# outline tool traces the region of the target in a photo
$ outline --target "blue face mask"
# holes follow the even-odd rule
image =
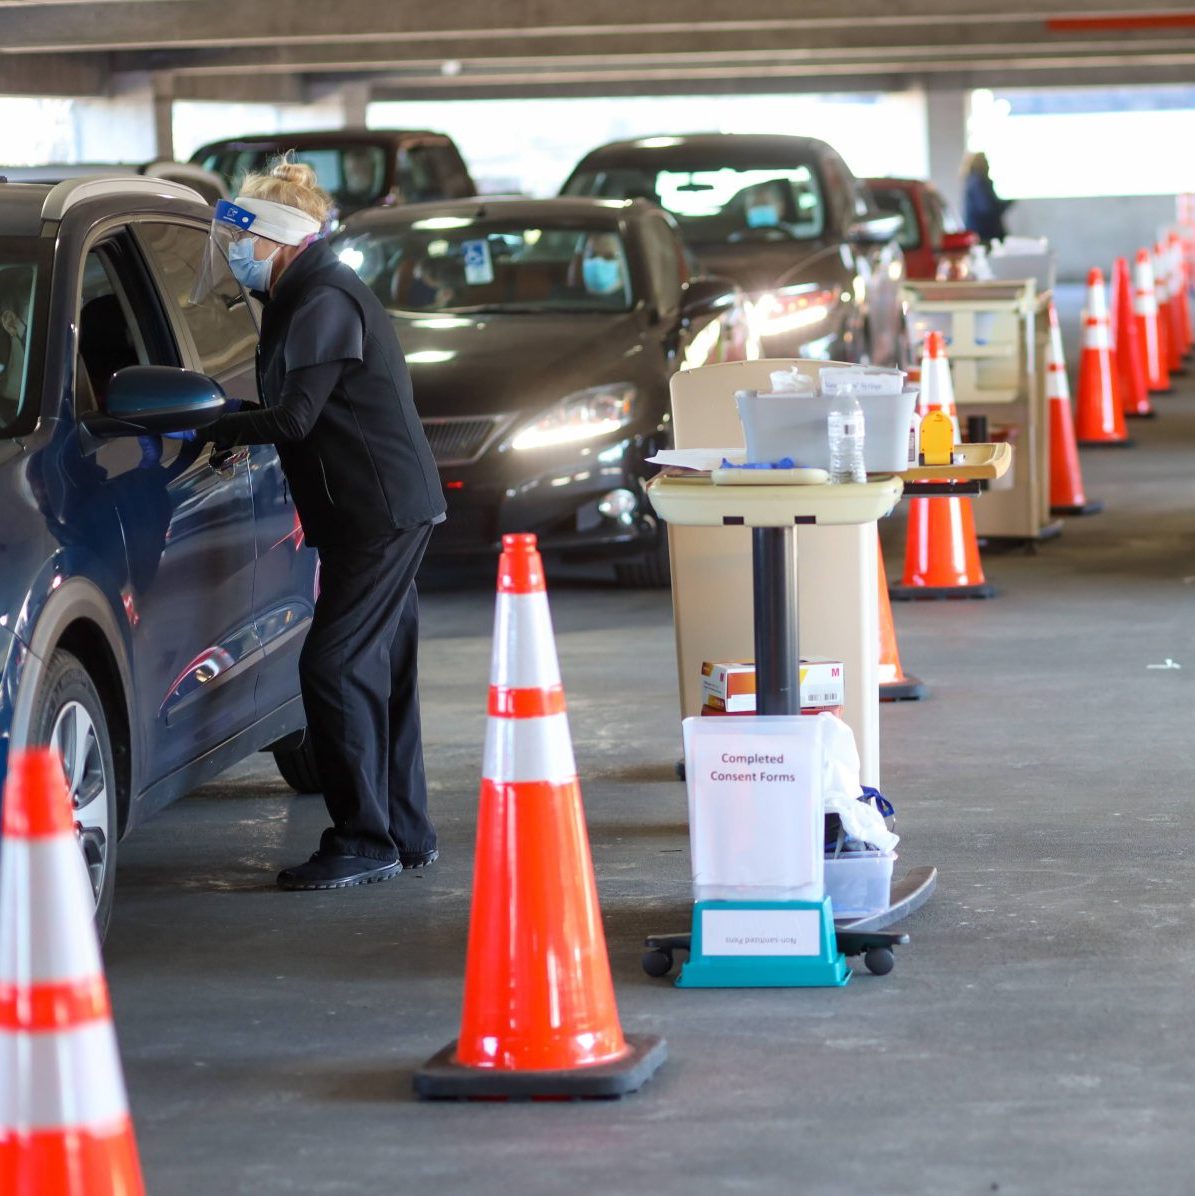
[[[773,227],[780,223],[778,210],[771,204],[756,204],[747,208],[746,213],[747,225],[752,228]]]
[[[610,294],[619,290],[622,286],[622,275],[621,264],[617,259],[596,257],[584,258],[582,265],[583,281],[588,292],[596,294]]]
[[[254,248],[255,242],[252,237],[246,237],[231,243],[228,253],[229,265],[232,273],[239,283],[247,289],[264,293],[269,290],[272,271],[272,265],[277,249],[266,258],[258,259],[254,257]]]

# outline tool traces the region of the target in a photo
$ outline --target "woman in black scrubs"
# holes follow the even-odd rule
[[[410,376],[392,324],[376,297],[318,236],[331,205],[308,166],[283,161],[269,175],[249,177],[235,201],[217,205],[212,252],[224,252],[234,273],[264,303],[257,373],[263,408],[223,416],[208,432],[218,450],[265,442],[276,445],[308,542],[320,552],[320,592],[300,663],[302,694],[331,824],[311,860],[280,872],[277,883],[285,889],[336,889],[384,880],[437,859],[436,832],[428,816],[417,685],[418,605],[414,579],[435,523],[443,521],[445,506],[435,463],[413,403]]]

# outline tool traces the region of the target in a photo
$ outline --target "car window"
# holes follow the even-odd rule
[[[338,206],[352,210],[375,204],[383,197],[387,187],[386,150],[381,144],[358,144],[317,146],[289,149],[283,136],[277,143],[234,151],[214,151],[200,160],[201,165],[222,175],[228,180],[230,190],[235,196],[248,173],[267,173],[272,162],[284,152],[292,152],[295,161],[311,166],[321,187],[329,193]]]
[[[387,307],[407,311],[628,311],[633,303],[624,239],[614,228],[582,225],[544,228],[488,221],[483,224],[454,217],[430,217],[407,224],[387,224],[364,233],[346,233],[332,244],[340,259],[354,269]]]
[[[916,213],[911,195],[903,188],[879,186],[872,184],[872,195],[877,206],[883,213],[900,215],[902,223],[896,239],[902,249],[915,249],[921,246],[921,236]],[[935,244],[940,241],[940,237],[934,238],[931,227],[931,243]]]
[[[679,309],[683,284],[687,275],[687,268],[677,238],[665,221],[658,217],[651,217],[645,225],[647,267],[653,290],[661,314],[673,313]]]
[[[567,184],[566,193],[611,198],[645,198],[665,208],[675,217],[686,240],[705,244],[769,238],[810,239],[822,236],[826,221],[825,202],[819,176],[811,163],[724,165],[714,162],[693,163],[689,168],[620,167],[579,173]]]
[[[208,295],[198,305],[192,301],[191,294],[208,249],[209,235],[201,229],[175,223],[147,222],[136,226],[164,289],[174,300],[188,328],[197,354],[201,371],[218,379],[232,372],[242,372],[253,360],[256,350],[258,330],[244,293],[222,258],[216,265],[215,283]]]
[[[160,311],[146,288],[146,281],[125,239],[119,238],[104,242],[89,252],[84,262],[78,316],[78,350],[83,369],[77,371],[76,408],[82,410],[105,407],[108,385],[115,372],[132,365],[181,365],[177,349],[165,328]]]
[[[415,144],[398,150],[396,161],[396,181],[403,198],[410,202],[420,199],[463,198],[472,196],[474,189],[466,168],[454,146],[448,143]]]
[[[24,408],[29,387],[30,368],[35,356],[32,345],[35,328],[35,295],[40,272],[37,262],[27,259],[25,254],[6,250],[0,242],[0,431],[16,423]]]

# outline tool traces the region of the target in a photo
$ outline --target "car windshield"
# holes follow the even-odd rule
[[[386,188],[386,151],[381,145],[351,144],[296,148],[293,152],[294,160],[312,167],[322,188],[327,191],[341,208],[354,209],[372,205],[382,198]],[[267,173],[271,162],[287,149],[284,139],[276,144],[249,148],[219,147],[203,156],[198,164],[223,176],[235,195],[248,173]]]
[[[803,240],[821,237],[825,227],[825,205],[818,175],[812,164],[766,165],[726,165],[693,163],[690,169],[619,166],[578,173],[567,185],[566,194],[611,198],[647,198],[665,208],[676,218],[687,242],[711,244],[784,237]]]
[[[633,304],[624,242],[615,228],[594,226],[528,227],[514,223],[478,223],[467,218],[431,217],[361,233],[348,232],[333,243],[340,260],[352,267],[388,308],[406,311],[485,311],[508,312],[581,311],[628,311]]]
[[[34,329],[34,297],[39,273],[37,264],[15,246],[0,240],[0,433],[16,422],[23,408],[28,390],[30,367],[36,357],[30,346]]]
[[[883,213],[899,215],[903,220],[896,238],[902,249],[916,249],[920,247],[921,237],[911,195],[905,189],[896,187],[884,187],[873,184],[870,189],[876,205]]]

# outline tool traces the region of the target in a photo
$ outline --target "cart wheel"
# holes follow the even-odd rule
[[[654,948],[644,953],[642,957],[642,967],[646,974],[653,977],[664,977],[671,971],[674,961],[672,952]]]
[[[886,975],[893,970],[895,963],[893,951],[887,947],[874,947],[868,949],[864,955],[864,963],[871,973],[878,976]]]

